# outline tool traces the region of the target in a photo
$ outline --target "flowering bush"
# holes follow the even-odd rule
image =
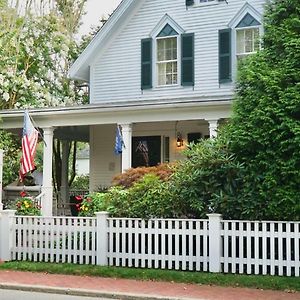
[[[18,199],[17,198],[16,207],[17,210],[16,215],[23,215],[36,216],[40,216],[41,214],[41,208],[37,203],[36,204],[32,198],[25,195]]]
[[[94,216],[95,212],[104,211],[106,211],[106,200],[105,193],[93,193],[93,194],[85,196],[79,208],[79,216],[86,217]]]

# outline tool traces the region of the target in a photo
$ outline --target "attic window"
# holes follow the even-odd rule
[[[248,13],[247,13],[241,21],[240,21],[236,27],[237,28],[249,27],[254,26],[259,26],[261,25],[253,16]]]
[[[237,58],[238,60],[242,58],[246,55],[257,52],[259,50],[260,46],[259,35],[260,37],[260,28],[259,28],[261,24],[251,15],[248,12],[238,24],[236,27],[236,46],[237,46],[236,50]]]
[[[157,36],[157,37],[161,37],[174,36],[179,34],[168,24],[167,23]]]

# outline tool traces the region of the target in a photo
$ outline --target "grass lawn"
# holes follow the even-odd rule
[[[126,268],[116,267],[103,267],[91,265],[60,264],[50,263],[19,262],[8,262],[0,264],[0,270],[13,270],[37,272],[45,272],[55,274],[61,274],[85,276],[94,276],[120,278],[143,280],[161,281],[210,285],[244,287],[260,289],[285,290],[300,291],[300,279],[293,277],[266,276],[256,275],[215,274],[202,272],[175,271],[169,270],[147,269]]]

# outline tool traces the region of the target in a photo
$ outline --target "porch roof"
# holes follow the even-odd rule
[[[201,101],[192,99],[182,100],[171,99],[159,101],[134,101],[94,104],[66,107],[55,107],[35,109],[30,109],[29,111],[35,122],[36,126],[41,128],[54,127],[83,126],[105,124],[130,123],[170,121],[209,119],[217,119],[230,117],[231,105],[231,101],[230,97],[224,97],[200,99]],[[0,124],[1,129],[23,128],[23,118],[24,110],[17,109],[15,110],[4,110],[0,111],[0,117],[2,121]]]

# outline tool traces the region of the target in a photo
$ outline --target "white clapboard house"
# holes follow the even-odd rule
[[[45,138],[44,155],[43,210],[44,214],[51,214],[52,184],[52,138],[60,138],[63,142],[63,150],[66,154],[69,139],[76,139],[90,142],[90,191],[104,185],[110,185],[113,176],[131,167],[150,165],[180,159],[182,150],[189,141],[216,136],[218,127],[230,117],[238,61],[245,56],[257,51],[260,46],[259,41],[263,31],[262,22],[265,0],[123,0],[105,24],[71,67],[69,77],[88,82],[90,94],[90,103],[84,106],[40,109],[31,110],[30,114],[44,133]],[[2,128],[22,128],[23,112],[19,110],[1,111]],[[121,129],[125,145],[121,155],[115,155],[114,150],[117,125]],[[64,172],[62,192],[65,192],[66,172]]]

